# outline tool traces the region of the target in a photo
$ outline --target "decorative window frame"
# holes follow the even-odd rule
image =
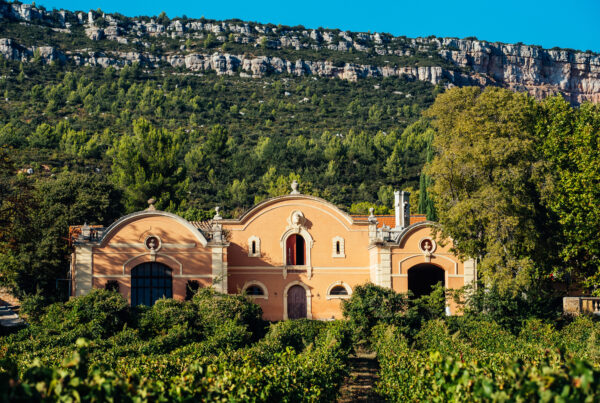
[[[327,290],[326,297],[327,300],[336,299],[348,299],[351,297],[352,293],[352,289],[349,285],[342,281],[337,281],[331,284],[330,284]],[[331,295],[330,293],[333,288],[338,286],[341,286],[345,288],[348,294],[346,295]]]
[[[289,320],[288,313],[288,292],[291,287],[295,285],[298,285],[304,288],[306,293],[306,304],[307,314],[306,318],[312,321],[312,297],[310,289],[307,285],[299,281],[293,281],[288,283],[285,288],[283,294],[283,306],[284,310],[283,315],[283,320]]]
[[[312,274],[312,269],[311,250],[313,246],[314,242],[312,237],[309,232],[304,229],[305,228],[299,227],[301,228],[290,228],[285,231],[282,235],[280,239],[280,244],[282,256],[282,261],[284,269],[284,279],[287,275],[286,268],[292,268],[296,267],[301,268],[306,268],[309,279],[311,278]],[[305,242],[305,265],[287,265],[286,246],[287,238],[293,234],[299,235],[303,237]]]
[[[248,239],[248,257],[256,257],[260,258],[261,256],[261,242],[259,237],[254,235]],[[252,249],[252,243],[255,242],[255,251],[253,254]]]
[[[346,257],[345,252],[345,242],[344,238],[340,236],[337,236],[332,239],[332,258],[344,258]],[[340,246],[339,249],[339,253],[337,253],[337,243],[338,241]]]
[[[268,290],[265,284],[257,280],[253,280],[245,282],[242,288],[242,293],[246,291],[249,287],[253,286],[257,286],[261,288],[263,291],[263,295],[248,295],[248,296],[253,298],[254,299],[263,299],[268,300]]]

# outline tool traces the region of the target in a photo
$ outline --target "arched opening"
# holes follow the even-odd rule
[[[307,318],[307,298],[306,294],[307,292],[302,286],[298,285],[294,285],[288,289],[287,294],[287,311],[289,319],[296,319]]]
[[[264,291],[260,286],[256,285],[252,285],[245,289],[246,294],[252,296],[263,296],[265,295]]]
[[[131,272],[131,306],[144,305],[151,306],[159,299],[164,297],[168,298],[172,298],[172,270],[167,266],[161,263],[155,262],[147,262],[134,267]]]
[[[336,254],[339,255],[341,250],[340,245],[340,241],[336,241]]]
[[[296,234],[292,234],[287,238],[286,243],[286,265],[305,265],[305,257],[306,253],[305,246],[306,246],[304,238],[300,235]]]
[[[432,292],[433,286],[440,282],[445,286],[445,274],[444,270],[433,264],[423,263],[412,267],[408,271],[408,288],[413,294],[413,298],[418,298],[424,295],[428,295]]]
[[[348,292],[345,287],[344,287],[340,285],[333,287],[330,291],[329,295],[336,296],[348,295]]]
[[[252,242],[252,246],[251,251],[252,249],[252,254],[256,254],[256,241],[253,240]]]

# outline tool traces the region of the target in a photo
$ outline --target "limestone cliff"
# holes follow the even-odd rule
[[[459,85],[496,85],[530,93],[538,99],[559,92],[574,104],[586,101],[600,102],[600,54],[562,49],[547,49],[519,44],[492,43],[473,39],[396,37],[382,33],[360,33],[335,30],[312,30],[233,21],[225,22],[183,19],[169,20],[160,22],[150,18],[133,19],[117,15],[61,11],[49,12],[29,5],[0,2],[0,21],[7,24],[24,24],[33,28],[41,26],[66,35],[83,35],[95,44],[95,50],[48,46],[44,43],[21,45],[19,37],[0,38],[0,54],[11,60],[28,61],[37,57],[43,61],[118,68],[136,62],[151,68],[168,66],[193,72],[214,71],[219,74],[260,77],[266,74],[312,75],[350,80],[372,77],[404,76],[446,86]],[[192,44],[205,43],[202,49]],[[228,46],[236,48],[230,52],[226,50]],[[219,51],[210,50],[219,46]]]

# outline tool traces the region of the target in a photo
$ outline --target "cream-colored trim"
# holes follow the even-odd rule
[[[189,249],[194,248],[198,245],[195,243],[163,243],[162,247],[166,248],[179,249]]]
[[[101,247],[105,247],[109,240],[125,226],[130,223],[144,218],[153,217],[165,217],[170,218],[178,222],[188,229],[194,236],[202,246],[206,247],[207,241],[199,229],[195,227],[189,222],[183,218],[177,215],[163,211],[157,210],[145,210],[130,214],[121,218],[108,227],[99,243]]]
[[[345,252],[345,241],[343,237],[339,236],[335,236],[332,240],[332,258],[344,258],[346,257]],[[339,241],[339,254],[337,251],[337,244]]]
[[[311,252],[314,242],[313,238],[310,234],[305,228],[296,226],[291,226],[284,232],[280,239],[280,245],[282,253],[282,261],[285,265],[283,269],[284,280],[287,275],[287,270],[291,270],[296,268],[300,269],[304,268],[307,272],[309,280],[312,275]],[[300,235],[304,238],[306,250],[305,265],[287,265],[286,244],[287,238],[293,234]]]
[[[171,243],[167,242],[163,243],[161,240],[161,245],[163,248],[176,249],[189,249],[197,247],[195,243]],[[147,246],[143,243],[136,243],[118,242],[114,242],[107,245],[110,248],[144,248]],[[148,235],[156,238],[160,241],[159,237],[155,235]],[[156,250],[158,251],[158,247]]]
[[[212,247],[212,264],[213,288],[221,293],[226,294],[228,290],[228,264],[223,258],[224,250],[226,250],[226,246],[221,247]]]
[[[255,235],[252,235],[252,236],[248,238],[248,257],[256,257],[260,258],[261,256],[261,242],[259,237]],[[255,244],[255,251],[253,254],[252,249],[252,245],[253,241]]]
[[[328,201],[314,196],[300,194],[296,195],[285,195],[267,199],[259,203],[246,212],[237,220],[223,220],[223,224],[241,224],[252,215],[260,210],[267,211],[265,207],[281,202],[292,201],[284,206],[295,205],[307,207],[308,205],[296,202],[299,200],[312,200],[327,206],[332,210],[339,214],[342,217],[351,225],[356,224],[368,225],[368,222],[355,220],[348,214],[341,210],[339,208]],[[259,214],[253,216],[255,217]]]
[[[112,248],[145,248],[145,247],[144,243],[109,243],[107,246],[107,247]]]
[[[268,299],[268,290],[265,284],[257,280],[251,280],[246,282],[245,282],[242,288],[242,293],[246,291],[249,286],[255,285],[259,287],[263,290],[263,295],[247,295],[250,297],[258,299]]]
[[[357,270],[368,271],[370,270],[369,266],[355,267],[341,267],[337,266],[333,267],[319,266],[314,266],[313,269],[314,271],[333,270],[350,270],[348,271]]]
[[[204,275],[186,274],[182,275],[174,274],[171,276],[174,278],[211,278],[214,276],[210,275]],[[118,275],[94,275],[94,278],[128,278],[131,276],[126,274],[125,275],[121,274],[120,274]]]
[[[143,253],[132,257],[123,263],[122,267],[123,269],[123,275],[127,275],[126,270],[127,272],[127,267],[130,262],[138,258],[145,256],[150,256],[150,262],[155,262],[157,256],[163,257],[172,261],[176,263],[179,268],[180,275],[183,275],[182,268],[182,264],[176,259],[171,256],[161,253],[154,253],[149,252]],[[141,262],[142,264],[147,262]]]
[[[93,250],[91,245],[75,245],[75,262],[74,266],[75,272],[75,296],[79,296],[84,295],[91,291],[93,284]]]
[[[408,256],[399,261],[399,274],[403,274],[402,267],[402,263],[411,258],[415,257],[424,256],[421,254],[415,254]]]
[[[404,274],[402,268],[402,263],[412,258],[422,256],[424,257],[424,261],[420,263],[416,263],[419,264],[424,263],[428,263],[435,264],[430,261],[431,260],[428,261],[426,256],[423,254],[413,254],[402,259],[399,263],[399,274]],[[453,263],[454,265],[454,274],[458,274],[458,262],[452,259],[447,256],[439,254],[431,254],[430,257],[441,258],[445,259]],[[410,268],[410,267],[406,269],[407,272]],[[439,267],[442,268],[443,270],[443,267]]]
[[[332,299],[346,299],[350,298],[352,294],[352,290],[350,286],[342,281],[337,281],[331,284],[330,284],[327,290],[326,294],[326,298],[327,300]],[[332,295],[330,294],[332,289],[337,286],[341,286],[346,289],[346,290],[348,294],[346,295]]]
[[[295,285],[299,285],[303,287],[306,291],[307,305],[307,319],[312,319],[312,311],[311,296],[311,292],[307,285],[299,281],[293,281],[288,283],[285,288],[283,294],[283,308],[284,306],[283,319],[288,321],[288,305],[287,303],[288,291],[291,287]]]
[[[197,254],[204,255],[208,254],[212,254],[212,250],[196,251],[179,251],[181,252],[173,251],[168,251],[170,252],[165,251],[163,246],[163,254],[176,254],[178,255],[183,254],[188,255]],[[98,251],[98,247],[94,247],[94,255],[122,255],[124,254],[129,255],[138,251],[125,251],[121,252],[111,251],[110,252]]]
[[[271,271],[280,270],[284,269],[286,267],[291,270],[305,270],[307,266],[229,266],[229,270],[243,270],[250,269]],[[333,266],[313,266],[312,268],[313,272],[317,270],[321,271],[324,270],[351,270],[349,271],[358,270],[369,270],[369,266],[357,266],[353,267]]]

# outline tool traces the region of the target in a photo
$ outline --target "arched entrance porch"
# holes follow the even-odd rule
[[[445,271],[438,266],[430,263],[423,263],[411,267],[408,271],[408,288],[413,294],[413,298],[418,298],[431,293],[433,288],[437,283],[441,282],[442,286],[446,286],[445,277]]]

